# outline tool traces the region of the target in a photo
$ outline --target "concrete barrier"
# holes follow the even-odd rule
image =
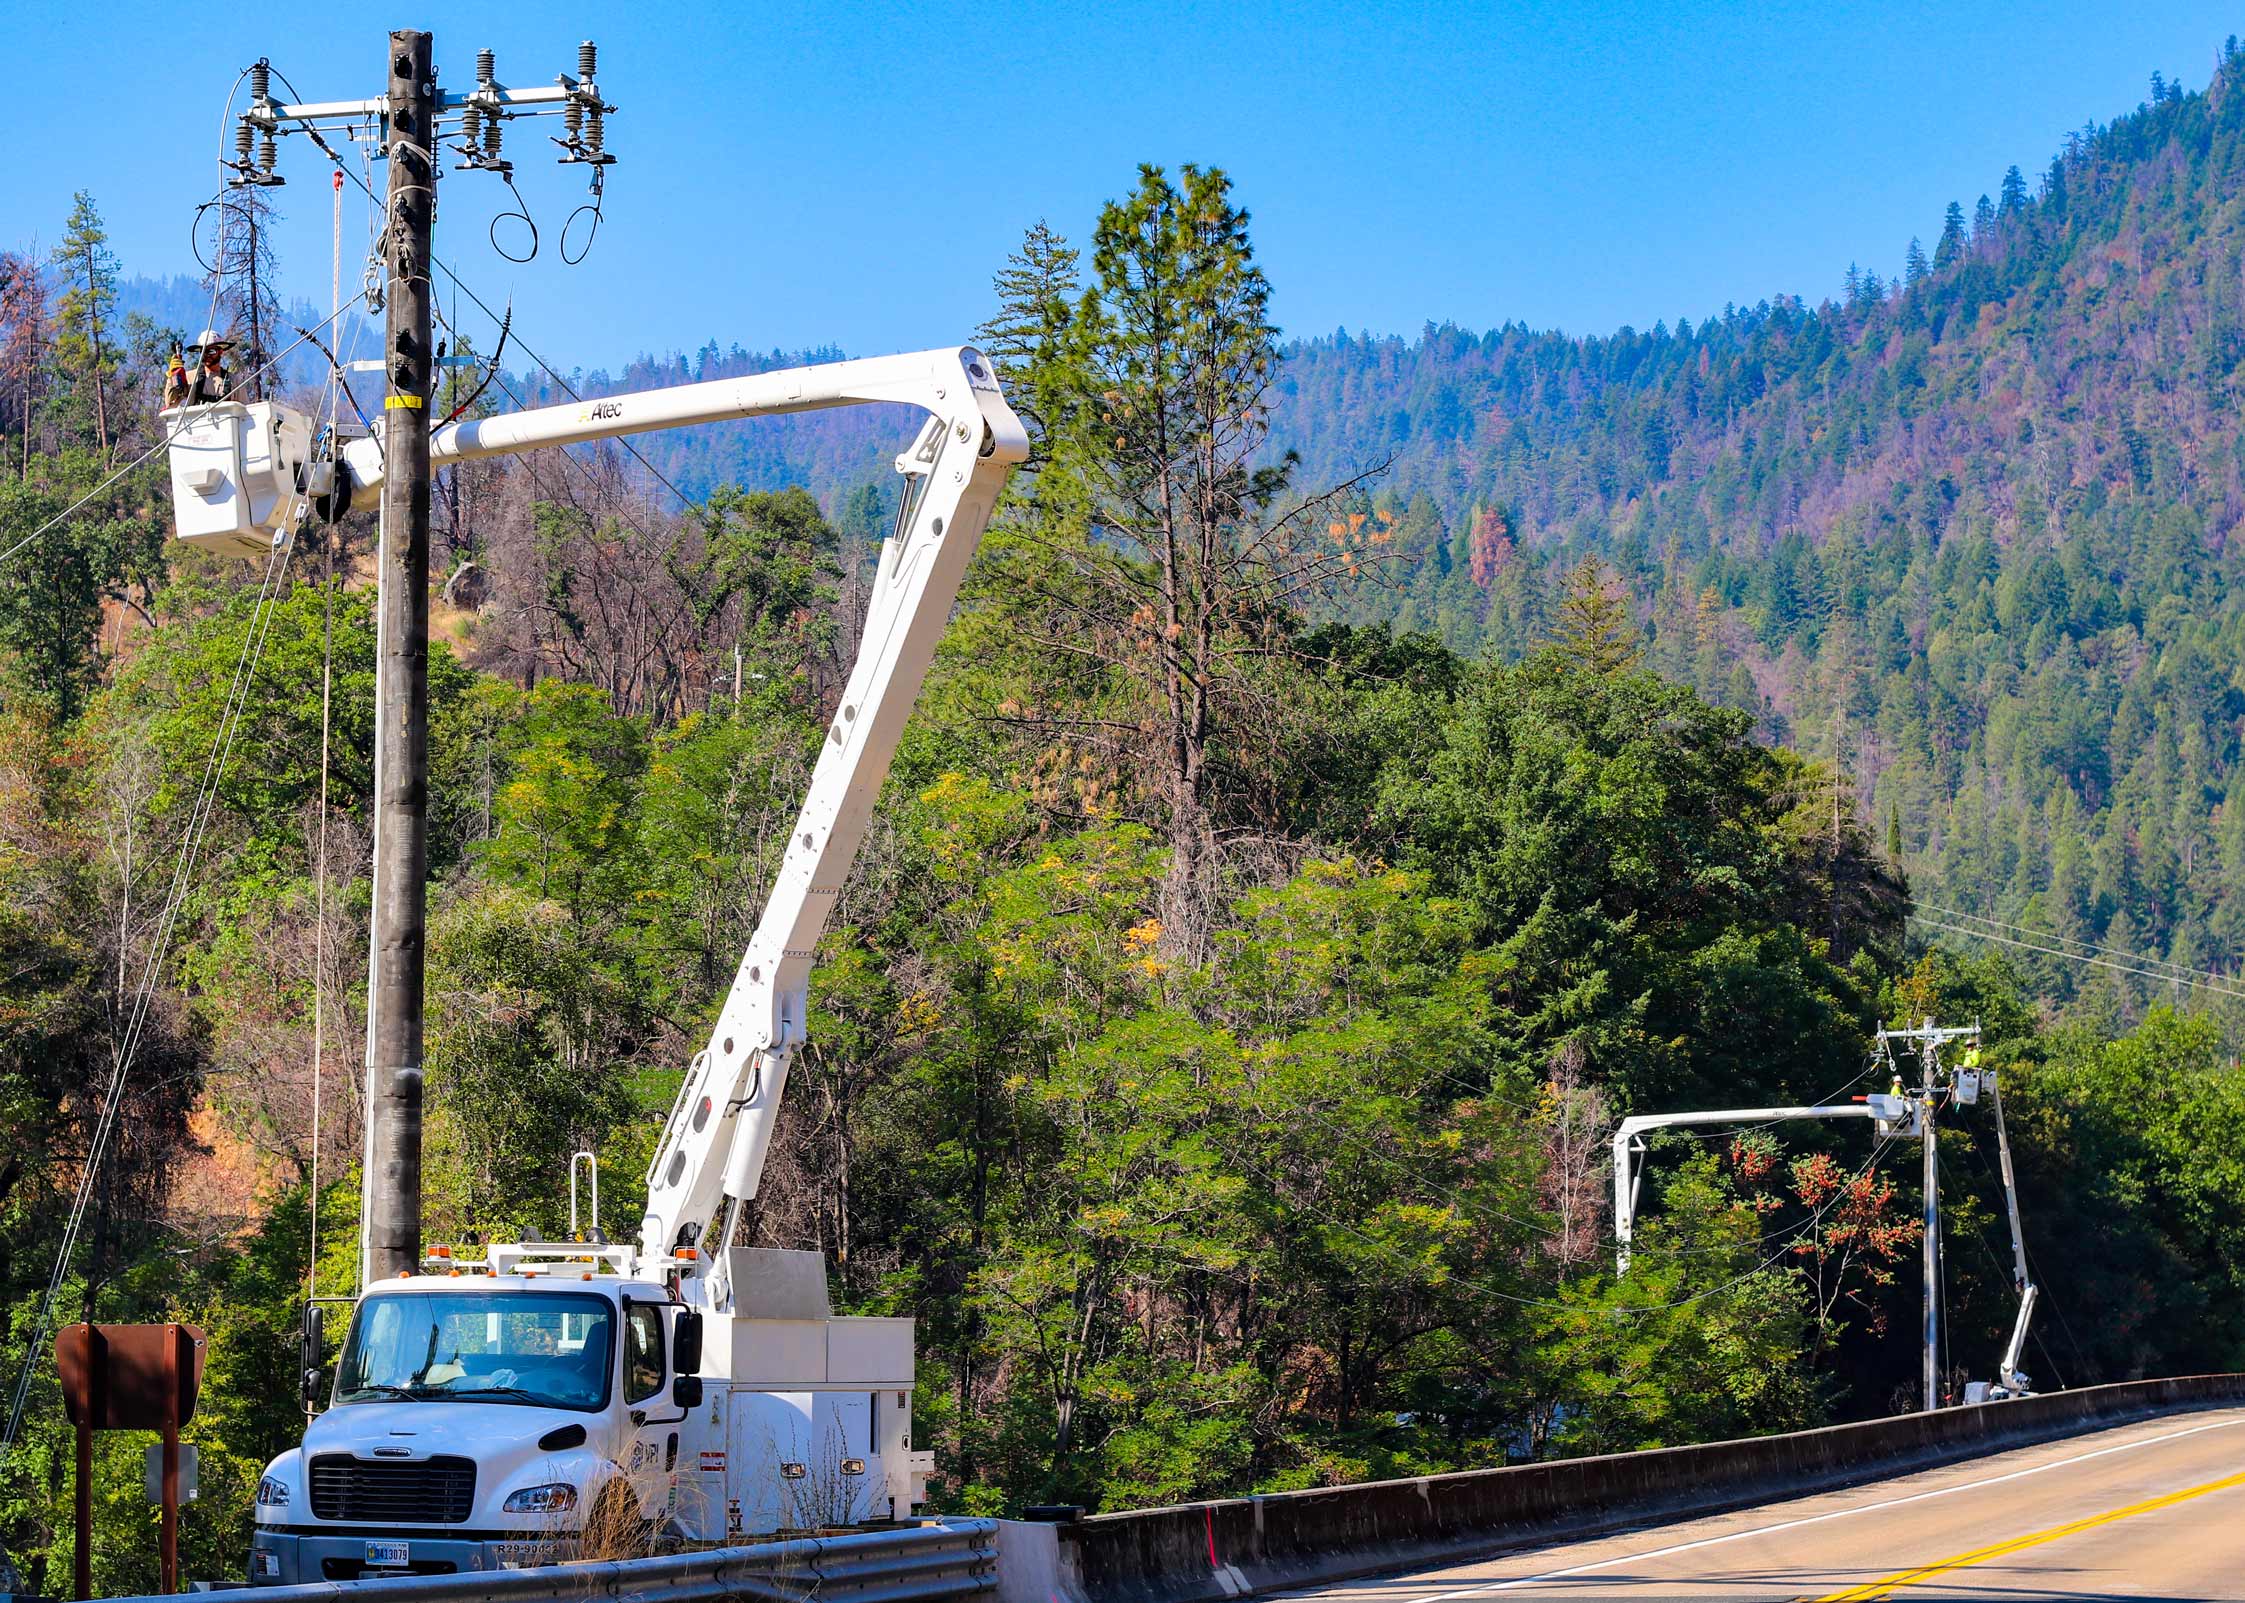
[[[1504,1551],[1797,1497],[2164,1412],[2245,1401],[2245,1375],[2218,1375],[2118,1384],[1758,1438],[1100,1515],[1057,1526],[1005,1522],[999,1536],[1000,1603],[1199,1603],[1453,1563]]]

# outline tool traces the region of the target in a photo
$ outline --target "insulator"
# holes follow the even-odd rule
[[[464,144],[472,151],[480,142],[482,125],[483,107],[471,99],[462,107],[462,136]]]
[[[500,155],[502,140],[502,120],[494,114],[486,123],[483,130],[483,150],[487,159],[497,161]]]
[[[563,111],[565,128],[568,143],[574,145],[581,135],[583,118],[583,107],[581,102],[574,98],[565,103]]]
[[[585,140],[588,153],[596,162],[603,153],[604,131],[604,110],[597,102],[589,110]]]
[[[235,135],[235,147],[237,166],[245,167],[249,164],[255,129],[246,117],[237,124]]]
[[[270,126],[262,130],[259,155],[259,167],[264,174],[271,175],[276,169],[276,134]]]
[[[250,79],[253,103],[262,104],[269,99],[270,75],[269,60],[261,58],[250,67]]]
[[[478,88],[488,88],[495,84],[495,55],[493,50],[486,48],[478,51],[476,66]]]
[[[578,51],[578,75],[580,79],[589,82],[596,77],[597,46],[594,41],[586,40],[580,43]]]

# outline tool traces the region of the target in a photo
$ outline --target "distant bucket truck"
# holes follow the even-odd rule
[[[1938,1369],[1939,1229],[1936,1115],[1945,1106],[1975,1106],[1985,1094],[1996,1120],[2000,1171],[2013,1252],[2017,1315],[1993,1382],[1967,1382],[1960,1401],[1976,1404],[2032,1394],[2031,1380],[2019,1367],[2040,1293],[2030,1276],[2020,1218],[2016,1182],[1996,1071],[1981,1064],[1980,1025],[1940,1027],[1930,1017],[1918,1025],[1880,1030],[1876,1050],[1893,1076],[1893,1090],[1832,1104],[1637,1115],[1623,1119],[1612,1136],[1613,1204],[1617,1275],[1630,1271],[1647,1133],[1666,1128],[1763,1125],[1806,1120],[1868,1119],[1880,1138],[1919,1139],[1923,1150],[1923,1369],[1925,1406],[1930,1410],[1944,1401]],[[1903,1089],[1902,1057],[1916,1057],[1921,1079],[1914,1091]],[[1943,1049],[1961,1042],[1961,1053],[1953,1066],[1942,1059]]]

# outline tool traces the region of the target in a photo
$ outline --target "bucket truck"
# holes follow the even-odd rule
[[[690,1542],[910,1516],[923,1499],[933,1454],[912,1447],[913,1321],[833,1315],[821,1254],[734,1246],[738,1211],[755,1198],[790,1065],[805,1040],[810,966],[978,541],[1027,438],[980,352],[957,347],[613,396],[444,425],[431,436],[434,461],[458,461],[691,424],[864,404],[906,404],[926,417],[896,466],[907,482],[894,530],[880,551],[860,652],[830,725],[782,865],[705,1049],[692,1058],[654,1152],[636,1244],[606,1244],[595,1213],[588,1241],[494,1243],[472,1262],[437,1248],[422,1269],[361,1288],[331,1383],[323,1370],[323,1307],[307,1307],[302,1347],[306,1407],[326,1398],[300,1445],[274,1458],[258,1486],[250,1580],[273,1583],[517,1567],[572,1556],[597,1531],[661,1529]],[[217,403],[167,412],[178,539],[193,547],[264,557],[305,519],[368,503],[384,472],[374,439],[323,451],[303,416],[278,403]]]
[[[1980,1025],[1943,1028],[1928,1017],[1922,1025],[1879,1031],[1879,1048],[1894,1075],[1892,1092],[1858,1096],[1848,1102],[1806,1106],[1716,1110],[1629,1116],[1619,1122],[1611,1139],[1616,1274],[1630,1272],[1646,1133],[1666,1128],[1755,1125],[1808,1120],[1869,1119],[1881,1139],[1899,1137],[1920,1140],[1924,1150],[1924,1375],[1927,1410],[1939,1406],[1937,1299],[1939,1236],[1938,1188],[1934,1141],[1937,1111],[1944,1105],[1973,1105],[1985,1091],[1995,1115],[2001,1174],[2013,1250],[2015,1287],[2021,1299],[2012,1332],[1998,1366],[1997,1382],[1967,1382],[1961,1401],[1974,1405],[2032,1394],[2030,1380],[2018,1367],[2039,1294],[2029,1275],[2010,1149],[1995,1070],[1980,1068]],[[1915,1091],[1905,1091],[1896,1046],[1913,1048],[1923,1061],[1923,1081]],[[1955,1040],[1969,1043],[1953,1071],[1940,1057],[1940,1048]]]

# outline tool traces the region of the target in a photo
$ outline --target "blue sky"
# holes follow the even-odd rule
[[[1894,272],[1913,233],[1932,241],[1946,201],[1994,190],[2007,163],[2037,172],[2069,129],[2134,107],[2155,67],[2201,89],[2220,41],[2245,19],[2201,3],[1885,4],[1090,5],[609,6],[269,7],[15,2],[17,75],[0,109],[0,247],[53,242],[77,186],[94,191],[128,272],[189,272],[188,219],[211,189],[224,94],[243,64],[267,53],[310,99],[360,98],[380,88],[384,29],[431,25],[446,84],[471,82],[475,49],[494,46],[502,80],[527,85],[572,66],[579,37],[599,39],[615,167],[601,237],[584,266],[564,267],[552,242],[582,192],[582,170],[554,167],[538,124],[513,124],[509,150],[547,246],[527,267],[501,260],[485,237],[503,190],[480,173],[447,178],[438,249],[489,301],[513,296],[521,329],[548,358],[596,365],[717,342],[872,352],[960,340],[987,310],[989,273],[1037,217],[1080,239],[1144,160],[1222,165],[1233,174],[1288,332],[1414,331],[1431,318],[1484,328],[1509,319],[1581,333],[1690,317],[1776,292],[1831,293],[1851,260]],[[331,252],[325,160],[301,138],[283,142],[284,286],[325,305]],[[345,208],[346,283],[366,242],[364,207]]]

